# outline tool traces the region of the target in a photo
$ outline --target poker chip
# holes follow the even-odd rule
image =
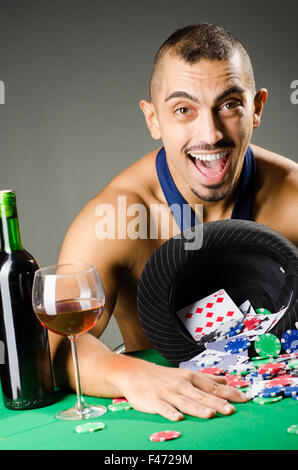
[[[255,310],[255,311],[257,314],[270,315],[273,313],[269,310],[265,308],[258,308],[256,309]]]
[[[105,424],[101,422],[89,422],[82,424],[75,427],[75,432],[78,433],[89,433],[96,432],[105,428]]]
[[[108,409],[113,412],[118,411],[128,410],[132,408],[132,406],[127,402],[122,402],[118,403],[113,403],[108,405]]]
[[[252,364],[243,364],[242,363],[238,364],[232,365],[228,367],[228,370],[231,374],[244,375],[251,372],[255,370],[255,366]]]
[[[227,384],[230,386],[237,388],[241,388],[246,387],[250,385],[250,383],[249,381],[243,380],[241,376],[231,375],[226,374]]]
[[[113,404],[120,403],[125,403],[129,401],[124,397],[120,397],[122,398],[113,398],[112,401]]]
[[[241,333],[244,328],[245,325],[241,322],[234,327],[229,330],[226,335],[228,337],[232,337],[237,335]]]
[[[265,387],[265,389],[259,393],[259,396],[265,398],[269,397],[273,397],[281,395],[283,395],[284,390],[285,392],[285,387],[281,386],[277,386],[273,387]]]
[[[240,353],[244,351],[249,348],[250,344],[249,338],[245,337],[237,337],[229,340],[228,342],[225,346],[225,350],[227,353],[234,354]]]
[[[220,375],[225,371],[222,368],[218,367],[213,367],[215,368],[209,367],[207,368],[201,369],[200,372],[205,373],[211,374],[214,375]]]
[[[272,360],[272,356],[268,355],[263,355],[259,356],[256,356],[251,358],[253,362],[254,361],[265,360],[269,359]]]
[[[168,430],[166,431],[156,432],[150,435],[149,437],[150,441],[155,442],[161,442],[170,440],[178,438],[182,435],[181,434],[179,431],[172,431]]]
[[[267,359],[257,360],[254,361],[255,366],[258,367],[260,365],[271,363],[273,363],[273,358],[268,359],[270,358]]]
[[[253,402],[257,404],[263,405],[277,402],[283,399],[283,398],[280,394],[279,396],[263,398],[259,396],[257,396],[253,398]]]
[[[229,332],[239,324],[239,320],[236,319],[232,320],[228,320],[222,323],[218,326],[217,327],[216,331],[219,335],[219,338],[225,337]]]
[[[257,374],[251,373],[244,378],[252,383],[258,381],[258,382],[262,381],[261,382],[272,379],[274,376],[271,374]]]
[[[203,368],[214,365],[218,363],[222,360],[223,356],[223,355],[218,352],[205,351],[195,362],[197,367],[203,367]]]
[[[255,329],[261,322],[262,321],[258,318],[254,317],[250,318],[248,318],[243,320],[243,324],[245,328],[244,332],[245,331],[250,331]]]
[[[278,355],[281,349],[281,344],[279,340],[275,335],[267,333],[260,335],[255,341],[254,345],[255,349],[258,354],[273,354]]]
[[[298,435],[298,424],[295,424],[291,425],[291,426],[287,428],[287,432],[290,434],[293,434]]]
[[[259,365],[258,369],[258,373],[263,374],[268,374],[272,373],[277,374],[285,369],[286,365],[283,363],[266,363],[268,364]]]
[[[272,387],[280,385],[284,386],[288,386],[292,384],[293,383],[293,379],[289,378],[279,377],[269,380],[265,385],[265,387]]]
[[[298,435],[298,424],[292,424],[292,425],[288,427],[287,432],[290,434],[294,434]]]
[[[294,396],[290,397],[295,400],[298,400],[298,395]]]
[[[297,396],[298,394],[298,387],[297,385],[293,385],[291,386],[285,387],[284,394],[286,396]]]
[[[284,332],[281,338],[281,343],[283,347],[284,350],[288,353],[292,353],[298,351],[298,330],[297,330],[291,329],[293,330],[288,330]]]
[[[298,359],[297,359],[295,360],[294,360],[288,363],[288,367],[291,369],[298,369]]]

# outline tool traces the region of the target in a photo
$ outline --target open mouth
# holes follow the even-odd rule
[[[189,153],[188,155],[195,165],[198,170],[206,177],[211,178],[217,178],[221,175],[223,175],[228,165],[229,158],[233,150],[226,150],[221,152],[213,153],[205,153],[207,154],[199,153]]]

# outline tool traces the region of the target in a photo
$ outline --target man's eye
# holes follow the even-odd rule
[[[181,107],[177,109],[176,112],[177,113],[181,115],[185,115],[189,114],[190,110],[188,107]]]
[[[224,105],[220,108],[229,110],[237,108],[241,103],[238,101],[230,101],[232,102],[228,102],[224,104]]]

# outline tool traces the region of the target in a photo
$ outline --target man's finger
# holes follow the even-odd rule
[[[242,392],[233,387],[219,383],[217,383],[214,379],[212,380],[204,374],[197,374],[192,377],[192,382],[194,386],[201,390],[209,394],[234,402],[239,403],[248,401],[248,397]]]
[[[181,393],[168,395],[167,399],[172,403],[175,408],[186,414],[202,418],[212,418],[217,412],[226,415],[232,414],[235,410],[234,406],[229,403],[224,399],[201,391],[192,386],[191,388],[185,388],[185,390],[181,389]]]
[[[216,383],[223,384],[223,385],[228,383],[227,378],[224,376],[217,376],[210,374],[204,373],[204,377],[205,376],[210,379],[216,382]],[[201,373],[199,372],[199,374],[203,374]]]

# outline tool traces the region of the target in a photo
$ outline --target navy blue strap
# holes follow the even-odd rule
[[[190,225],[186,226],[185,221],[181,214],[183,214],[183,206],[188,204],[177,188],[170,173],[167,162],[164,147],[162,147],[158,153],[156,159],[156,169],[160,184],[168,204],[178,225],[182,231],[197,224],[197,222],[194,211],[191,208],[191,220]],[[251,220],[254,197],[254,192],[256,169],[254,154],[249,146],[246,152],[238,186],[236,193],[236,197],[231,217],[233,219]],[[179,212],[173,209],[175,206],[180,208]]]
[[[256,164],[255,158],[252,150],[249,146],[246,152],[242,169],[236,193],[236,197],[231,217],[231,219],[252,220],[252,212],[255,193]]]

